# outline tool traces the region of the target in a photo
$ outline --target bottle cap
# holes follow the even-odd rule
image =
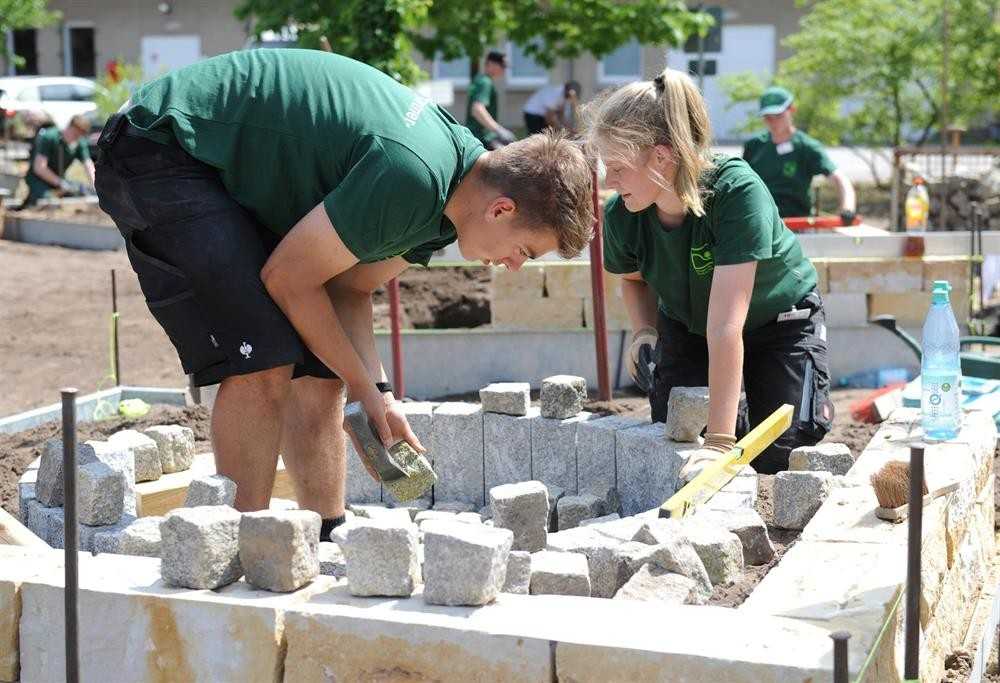
[[[932,303],[949,303],[949,294],[952,288],[950,284],[947,280],[937,280],[933,282],[932,291]]]
[[[914,178],[913,183],[915,185],[923,184],[925,183],[925,179],[921,176],[920,177],[919,175]]]

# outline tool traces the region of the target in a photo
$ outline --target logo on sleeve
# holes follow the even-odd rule
[[[703,277],[711,273],[714,268],[714,258],[708,244],[704,244],[700,246],[692,246],[690,253],[690,259],[691,267],[698,276]]]

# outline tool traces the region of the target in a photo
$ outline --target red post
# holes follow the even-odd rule
[[[405,387],[400,328],[400,295],[398,278],[394,278],[388,282],[388,289],[390,312],[393,385],[395,397],[402,399],[405,395]]]
[[[602,238],[603,216],[600,208],[598,194],[598,181],[596,170],[593,175],[593,204],[595,217],[594,234],[590,247],[590,259],[594,325],[599,398],[603,401],[609,401],[612,397],[608,365],[607,327],[606,316],[603,263],[603,245]]]

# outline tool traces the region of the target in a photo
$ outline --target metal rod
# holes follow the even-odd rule
[[[111,268],[112,319],[113,345],[113,370],[116,387],[122,385],[120,371],[119,332],[119,316],[117,302],[116,270]]]
[[[398,278],[394,278],[388,282],[388,290],[390,309],[391,341],[393,373],[393,386],[396,397],[402,399],[405,395],[405,382],[402,352],[400,316],[400,294]]]
[[[848,665],[848,642],[851,636],[850,632],[844,631],[838,631],[829,635],[834,642],[833,663],[834,661],[834,672],[833,679],[834,683],[848,683],[849,678]]]
[[[908,513],[907,581],[906,590],[904,680],[917,680],[919,676],[921,566],[921,552],[924,464],[924,445],[915,445],[910,448],[910,483]]]
[[[77,388],[66,388],[61,391],[62,401],[63,463],[64,515],[64,549],[65,583],[64,598],[66,683],[77,683],[79,679],[78,618],[78,542],[76,468],[76,409],[75,404]]]
[[[598,177],[594,170],[592,179],[593,187],[592,198],[595,217],[593,238],[590,245],[590,261],[593,311],[599,396],[601,401],[608,401],[612,398],[608,364],[607,326],[605,303],[602,230],[603,224],[598,195]]]
[[[201,388],[194,383],[194,374],[188,375],[189,391],[192,401],[195,405],[200,405],[202,401],[201,394]]]

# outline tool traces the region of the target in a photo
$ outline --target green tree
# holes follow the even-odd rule
[[[404,83],[411,84],[419,80],[424,75],[413,59],[410,32],[425,23],[431,0],[314,0],[307,2],[296,0],[241,0],[234,12],[240,20],[253,19],[255,36],[259,37],[264,31],[280,31],[292,25],[297,29],[298,42],[302,47],[313,48],[319,47],[321,37],[326,37],[333,51],[372,65]]]
[[[51,24],[61,18],[61,13],[47,10],[47,0],[0,0],[0,32],[6,35],[7,31],[29,28],[40,28]],[[23,64],[23,58],[16,55],[5,49],[4,53],[6,58],[19,66]]]
[[[908,138],[923,145],[940,126],[942,69],[944,51],[942,17],[948,8],[949,90],[949,122],[970,124],[996,111],[997,94],[1000,90],[1000,4],[995,0],[817,0],[806,3],[811,9],[801,22],[801,30],[783,41],[794,53],[780,64],[774,83],[786,86],[796,95],[796,121],[824,142],[852,145],[900,145]],[[765,85],[756,75],[743,73],[724,78],[722,84],[733,103],[756,100]],[[755,116],[745,127],[760,127]]]

